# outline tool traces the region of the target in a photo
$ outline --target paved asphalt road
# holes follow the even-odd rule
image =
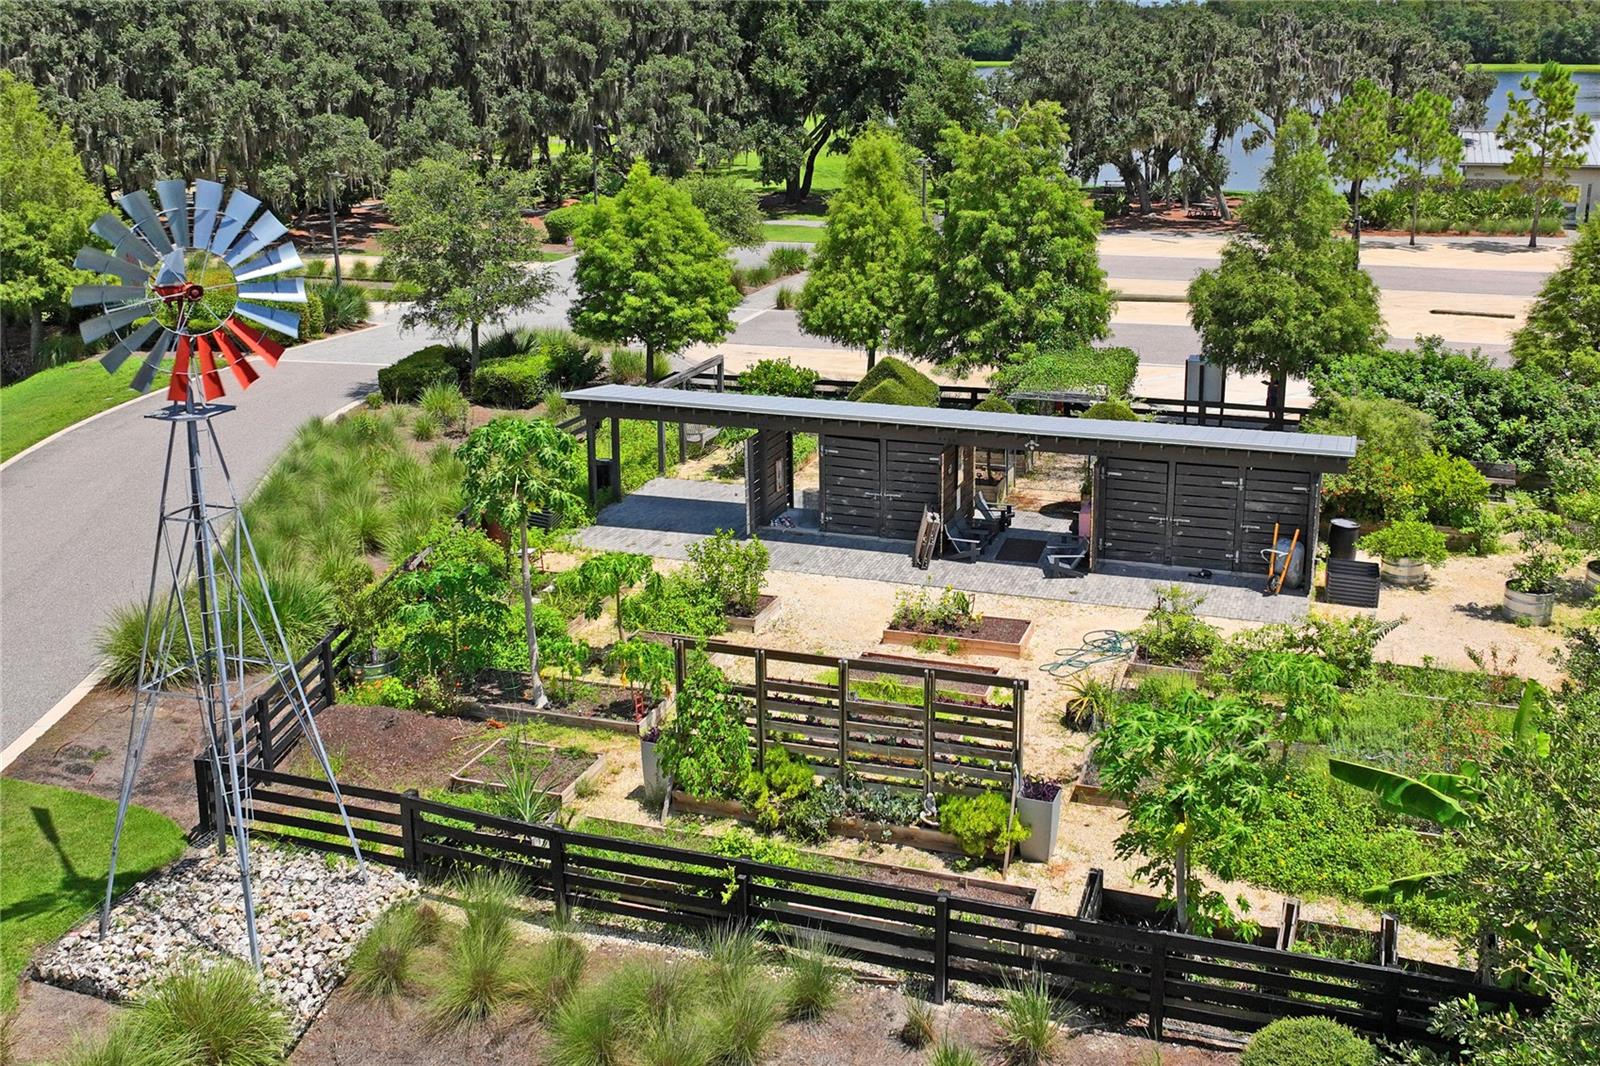
[[[95,666],[94,635],[112,608],[141,599],[147,591],[165,428],[144,418],[159,402],[148,397],[81,426],[6,465],[0,473],[0,748],[7,746],[79,683]],[[296,348],[261,379],[217,425],[240,494],[247,493],[303,421],[331,413],[376,387],[376,370],[436,338],[425,332],[402,334],[392,310],[373,328]],[[1532,295],[1542,279],[1538,275],[1453,269],[1381,267],[1372,272],[1384,288]],[[801,334],[793,312],[771,310],[770,293],[761,293],[736,310],[734,343],[812,349],[831,347],[830,342]],[[1134,347],[1151,364],[1173,365],[1198,348],[1196,335],[1185,326],[1131,324],[1114,327],[1113,342]],[[1185,279],[1215,260],[1203,257],[1105,256],[1109,271],[1122,278]],[[562,326],[571,300],[572,259],[551,266],[558,287],[543,309],[514,319],[513,325]],[[736,253],[742,266],[763,260],[766,248]]]

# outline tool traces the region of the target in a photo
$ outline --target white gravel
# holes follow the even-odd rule
[[[108,936],[100,940],[96,913],[35,960],[35,975],[42,981],[114,1001],[129,1001],[182,962],[216,960],[224,956],[249,959],[237,863],[231,849],[227,855],[198,851],[134,887],[114,904]],[[257,844],[252,847],[252,884],[263,973],[268,986],[294,1016],[297,1030],[309,1024],[344,973],[346,961],[378,916],[391,906],[418,893],[416,882],[386,867],[369,863],[364,880],[354,862]]]

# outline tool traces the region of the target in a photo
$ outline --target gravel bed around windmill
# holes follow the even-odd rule
[[[249,959],[237,862],[233,854],[195,853],[137,885],[115,903],[106,939],[98,937],[98,915],[92,916],[38,957],[34,965],[36,979],[114,1001],[128,1001],[179,964],[228,956]],[[329,861],[322,856],[256,844],[252,849],[252,882],[263,973],[269,986],[294,1016],[297,1032],[310,1023],[342,976],[347,959],[378,916],[390,906],[417,893],[416,882],[394,871],[369,862],[364,880],[352,861]]]

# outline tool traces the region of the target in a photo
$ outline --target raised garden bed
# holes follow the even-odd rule
[[[725,619],[729,630],[752,633],[759,633],[764,631],[777,614],[777,596],[763,594],[758,597],[756,609],[751,615],[740,615],[729,612],[725,613]]]
[[[999,667],[909,656],[882,652],[866,651],[859,658],[866,660],[928,668],[960,670],[964,672],[998,675]],[[946,681],[939,686],[944,690],[970,696],[986,697],[991,687],[972,682]],[[852,680],[885,680],[904,684],[916,684],[916,679],[901,674],[881,673],[856,669],[851,672]]]
[[[1085,752],[1083,764],[1078,777],[1066,787],[1067,793],[1067,801],[1090,805],[1125,809],[1125,804],[1108,793],[1101,782],[1098,766],[1094,761],[1095,748],[1092,744]]]
[[[1127,662],[1126,677],[1156,676],[1160,675],[1186,677],[1198,682],[1203,674],[1204,661],[1195,661],[1178,664],[1157,664],[1143,658],[1144,649],[1135,644]]]
[[[522,681],[517,675],[490,675],[478,683],[475,701],[465,705],[465,713],[476,717],[515,721],[537,720],[580,728],[602,729],[636,735],[659,724],[663,705],[645,706],[641,714],[634,690],[624,686],[589,680],[552,682],[545,685],[550,701],[544,708],[537,708],[522,695]]]
[[[966,633],[947,633],[891,628],[885,629],[881,642],[888,644],[917,646],[930,640],[952,646],[955,654],[974,654],[1018,658],[1023,656],[1032,628],[1032,622],[1028,620],[985,615],[979,623],[975,631]]]
[[[450,777],[450,790],[503,792],[514,767],[520,766],[538,780],[544,794],[559,804],[571,803],[575,798],[580,784],[597,776],[603,768],[603,756],[578,749],[553,747],[501,736],[479,751]]]

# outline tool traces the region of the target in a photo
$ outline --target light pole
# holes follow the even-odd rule
[[[593,127],[594,134],[591,154],[592,158],[592,191],[594,200],[597,205],[599,199],[598,186],[598,167],[600,146],[607,129],[604,123],[596,122]]]
[[[920,174],[920,190],[921,216],[924,224],[928,222],[927,199],[927,178],[930,159],[924,155],[916,159],[916,164],[919,168]]]
[[[334,286],[342,285],[342,279],[336,207],[334,195],[334,187],[335,181],[343,179],[343,175],[336,171],[328,173],[326,185],[328,207],[330,214],[330,226],[332,242],[334,277]]]

